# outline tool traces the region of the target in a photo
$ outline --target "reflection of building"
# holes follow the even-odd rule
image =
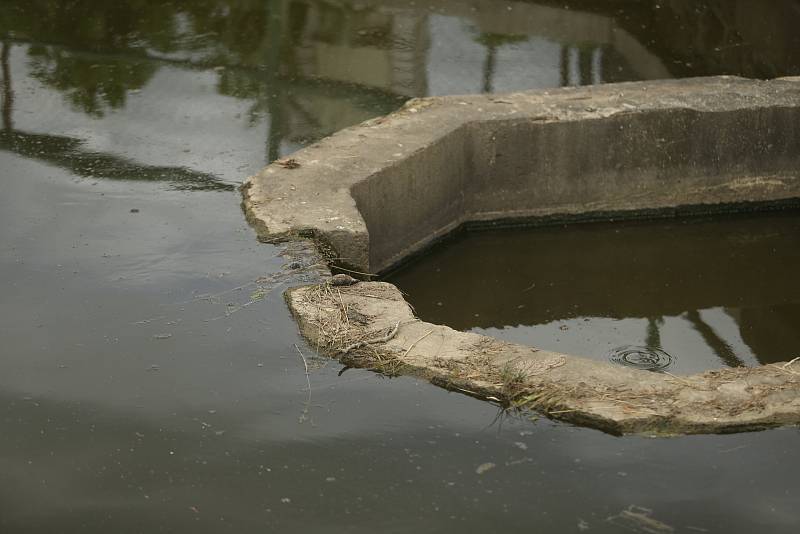
[[[353,83],[403,96],[421,96],[429,94],[428,72],[464,71],[465,64],[478,58],[491,77],[499,75],[503,66],[495,61],[496,48],[533,39],[550,42],[556,46],[546,52],[554,57],[542,58],[542,48],[532,51],[522,60],[532,69],[540,62],[550,65],[555,83],[568,84],[598,83],[616,79],[648,79],[670,77],[669,72],[658,57],[648,50],[631,35],[618,27],[613,17],[519,2],[482,1],[469,3],[440,0],[428,9],[411,7],[400,2],[365,2],[356,6],[345,0],[332,0],[321,2],[302,2],[294,0],[285,12],[289,14],[292,31],[291,71],[301,76],[338,82]],[[447,25],[430,26],[435,17],[456,21],[455,29],[448,29]],[[448,48],[444,53],[430,55],[431,45]],[[519,89],[530,87],[529,80],[522,80]],[[483,87],[492,87],[490,79]]]
[[[448,7],[448,12],[471,19],[479,33],[533,36],[559,44],[562,49],[559,68],[568,75],[561,80],[584,84],[611,81],[621,77],[617,68],[622,67],[628,79],[654,79],[671,77],[669,72],[657,55],[650,51],[634,36],[619,26],[614,15],[598,14],[576,10],[571,10],[532,3],[506,2],[502,5],[486,0],[473,4],[456,3]],[[609,70],[612,64],[603,65],[603,55],[612,55],[614,71]],[[441,4],[450,3],[440,0]]]
[[[115,3],[87,0],[76,3],[54,3],[47,0],[7,0],[0,4],[0,36],[6,36],[5,55],[11,45],[24,45],[37,80],[60,93],[78,111],[98,117],[126,106],[129,93],[144,91],[167,64],[183,72],[204,71],[217,79],[216,93],[248,103],[249,124],[265,126],[268,159],[347,126],[393,110],[405,99],[416,96],[489,91],[499,92],[558,86],[717,73],[782,75],[800,67],[800,13],[792,1],[754,2],[747,0],[710,0],[699,6],[688,0],[668,0],[655,9],[654,4],[623,0],[607,5],[590,0],[572,0],[568,10],[555,0],[521,1],[487,0],[431,0],[413,5],[404,0],[289,0],[186,2],[163,3],[156,0]],[[8,74],[4,76],[3,119],[11,125],[12,93]]]
[[[291,56],[297,75],[351,84],[357,84],[409,97],[427,94],[424,65],[428,46],[427,14],[424,10],[398,9],[378,5],[355,7],[347,1],[310,2],[292,2],[289,25],[293,28]]]
[[[293,81],[285,86],[279,79],[280,95],[268,104],[270,115],[277,119],[271,127],[292,133],[280,137],[285,140],[310,139],[367,119],[375,112],[362,106],[362,99],[338,99],[331,94],[333,86],[357,87],[387,100],[389,108],[397,105],[399,98],[438,94],[520,89],[594,83],[624,79],[664,78],[670,76],[660,59],[639,43],[633,36],[617,27],[613,17],[528,3],[481,0],[467,4],[451,0],[442,0],[416,8],[404,2],[368,0],[357,4],[347,0],[280,0],[279,12],[285,17],[280,57],[267,54],[280,65],[268,64],[267,69]],[[301,80],[321,83],[314,97],[305,90],[291,89]],[[274,138],[268,151],[273,158],[279,151]]]

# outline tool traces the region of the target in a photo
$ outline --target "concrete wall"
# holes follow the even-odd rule
[[[470,152],[472,148],[470,132],[466,126],[461,126],[433,142],[423,150],[417,151],[402,161],[383,169],[361,182],[355,184],[351,191],[369,231],[370,239],[370,266],[383,266],[401,261],[404,255],[403,251],[418,249],[453,230],[462,223],[466,195],[472,176]]]
[[[299,167],[270,166],[247,182],[244,206],[263,238],[273,239],[308,234],[331,246],[337,261],[362,272],[380,273],[428,246],[458,226],[470,222],[559,218],[595,218],[668,214],[689,210],[707,212],[791,204],[800,201],[800,79],[785,79],[765,82],[726,77],[630,83],[495,96],[447,97],[415,100],[395,114],[345,130],[293,156]]]
[[[593,211],[624,211],[743,200],[758,200],[758,196],[741,198],[730,187],[743,187],[757,179],[779,180],[796,178],[800,164],[800,107],[789,108],[779,106],[716,112],[687,109],[653,110],[566,122],[542,122],[523,119],[473,123],[471,130],[474,156],[466,204],[466,219],[489,219],[512,216],[543,216],[564,213],[583,213],[588,215]]]

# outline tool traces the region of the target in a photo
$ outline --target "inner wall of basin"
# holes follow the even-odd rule
[[[442,126],[441,136],[419,151],[354,185],[351,191],[369,231],[369,272],[382,273],[434,242],[465,221],[488,221],[506,218],[544,217],[571,213],[649,210],[706,204],[770,201],[796,197],[799,193],[797,171],[800,161],[799,107],[774,106],[711,112],[675,108],[648,110],[602,118],[543,122],[524,119],[478,120],[458,129]]]
[[[788,360],[800,354],[800,228],[800,211],[663,221],[581,224],[566,226],[472,232],[464,232],[389,276],[424,320],[532,346],[602,360],[619,360],[620,354],[631,347],[666,353],[673,358],[665,370],[686,374],[726,366],[753,366]]]

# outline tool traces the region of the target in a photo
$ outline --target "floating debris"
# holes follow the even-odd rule
[[[496,464],[491,462],[487,462],[480,465],[476,468],[476,474],[481,475],[492,469],[496,467]]]
[[[606,521],[631,532],[646,534],[668,534],[674,532],[674,528],[652,517],[653,510],[646,508],[632,505],[616,515],[608,517]]]

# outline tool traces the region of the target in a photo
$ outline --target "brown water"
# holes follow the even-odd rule
[[[0,533],[107,532],[490,532],[494,531],[619,532],[620,513],[632,505],[652,508],[652,516],[682,532],[691,526],[719,532],[797,531],[797,428],[745,435],[660,440],[617,438],[561,424],[497,418],[496,407],[409,379],[392,380],[312,359],[280,297],[282,288],[303,278],[280,277],[286,262],[274,246],[259,244],[240,213],[237,185],[267,162],[345,126],[391,111],[412,96],[722,73],[764,77],[800,73],[797,3],[735,1],[607,2],[385,1],[137,0],[1,0],[0,5],[0,509]],[[313,362],[311,400],[296,343]],[[476,469],[488,461],[496,467],[478,476]]]
[[[750,366],[790,360],[800,353],[800,217],[792,212],[768,215],[603,224],[589,224],[517,230],[465,233],[389,277],[403,290],[419,315],[426,320],[547,349],[608,361],[624,347],[659,348],[673,358],[666,369],[673,372],[690,373],[723,366]]]

